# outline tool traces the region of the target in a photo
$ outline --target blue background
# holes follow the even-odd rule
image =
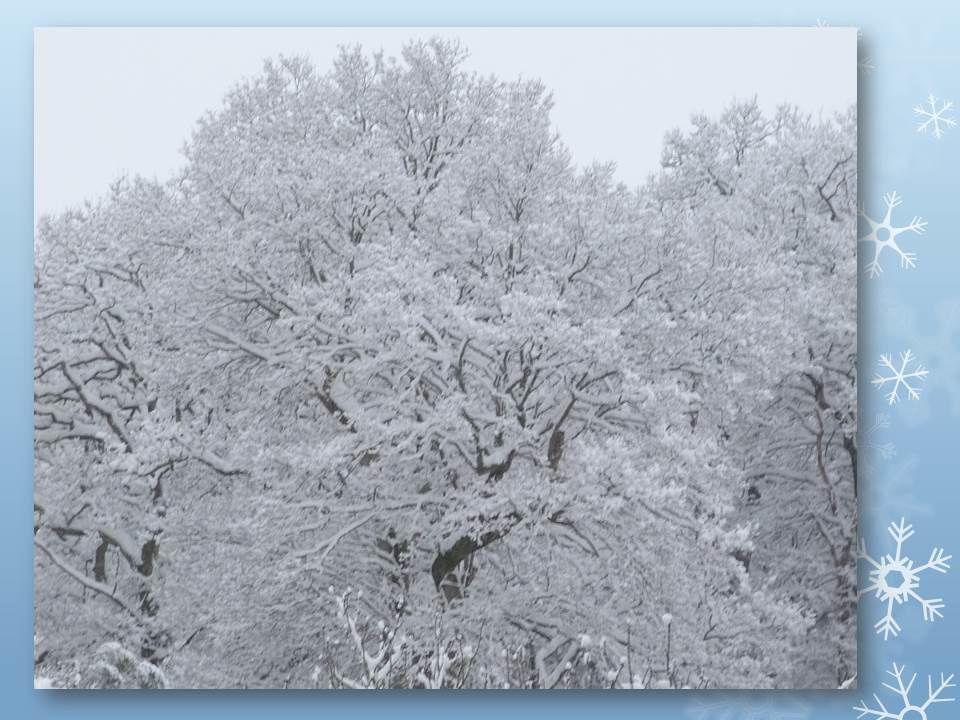
[[[753,719],[856,718],[853,706],[876,692],[895,713],[902,707],[881,685],[892,662],[906,664],[908,676],[916,671],[915,703],[926,696],[926,676],[960,671],[960,569],[923,578],[922,595],[945,599],[944,619],[924,624],[917,604],[897,607],[901,636],[884,642],[870,627],[883,610],[874,598],[863,598],[860,619],[860,690],[850,691],[781,693],[654,692],[640,693],[424,693],[338,694],[261,692],[59,693],[32,690],[32,559],[30,503],[32,499],[32,90],[33,26],[52,25],[699,25],[855,25],[862,29],[861,52],[874,67],[860,72],[861,199],[869,216],[882,217],[884,193],[895,190],[904,198],[893,219],[904,226],[916,214],[929,221],[925,235],[904,235],[906,248],[918,254],[918,267],[901,271],[895,257],[885,255],[883,276],[860,281],[861,418],[866,426],[877,412],[889,412],[891,424],[871,439],[896,445],[896,455],[886,460],[862,445],[861,513],[862,533],[873,556],[894,551],[884,527],[904,515],[917,531],[905,548],[921,563],[935,546],[958,553],[957,445],[960,440],[960,200],[954,180],[960,153],[960,126],[938,140],[917,132],[913,109],[929,95],[960,100],[960,5],[944,3],[751,2],[626,4],[600,1],[542,3],[490,0],[457,6],[439,1],[300,3],[278,0],[256,4],[176,0],[147,4],[103,2],[37,2],[0,10],[0,259],[0,303],[4,336],[0,349],[0,448],[7,490],[0,525],[0,633],[0,681],[5,713],[12,717],[128,718],[213,717],[312,717],[329,712],[365,716],[482,718],[492,713],[514,716],[530,713],[559,717],[598,713],[611,717]],[[931,371],[920,399],[887,407],[879,391],[869,385],[880,353],[896,354],[910,348]],[[928,720],[960,717],[959,701],[930,706]],[[943,696],[959,697],[958,687]]]

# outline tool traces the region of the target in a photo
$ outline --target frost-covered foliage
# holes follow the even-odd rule
[[[700,117],[665,139],[663,170],[637,191],[617,183],[613,164],[576,168],[550,124],[550,92],[535,80],[505,81],[466,73],[462,47],[435,39],[410,43],[397,60],[346,48],[324,74],[302,59],[282,58],[236,88],[195,127],[182,173],[166,184],[122,180],[102,202],[40,223],[36,253],[36,618],[48,660],[75,664],[105,648],[131,647],[158,675],[101,657],[102,683],[234,687],[834,687],[855,672],[855,116],[816,122],[789,107],[765,118],[754,102],[734,102],[721,118]]]
[[[158,665],[127,649],[119,641],[104,642],[89,658],[75,658],[71,664],[51,664],[42,659],[37,663],[39,667],[34,681],[35,689],[166,689],[167,680]]]

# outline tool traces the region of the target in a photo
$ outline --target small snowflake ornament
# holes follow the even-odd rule
[[[932,94],[928,96],[926,105],[921,104],[914,107],[914,112],[918,119],[917,131],[924,134],[929,130],[936,140],[940,140],[947,130],[957,124],[952,115],[953,102],[949,101],[942,101],[938,102],[936,97]]]
[[[874,255],[865,269],[869,277],[878,277],[883,271],[880,261],[885,249],[889,248],[900,256],[902,269],[912,268],[916,266],[916,254],[904,251],[897,242],[897,237],[906,233],[922,234],[925,230],[927,223],[916,215],[908,225],[896,227],[892,224],[893,210],[903,202],[900,197],[895,191],[884,195],[886,210],[883,218],[878,221],[871,218],[861,211],[861,216],[869,228],[869,232],[858,239],[860,243],[874,244]]]
[[[931,622],[942,615],[941,611],[944,606],[941,598],[925,599],[918,592],[921,582],[921,574],[928,570],[944,573],[949,569],[950,555],[945,555],[943,548],[934,548],[926,564],[918,565],[903,553],[903,545],[914,533],[912,525],[907,525],[902,518],[900,523],[891,523],[887,530],[895,542],[895,553],[874,559],[866,551],[865,541],[861,540],[859,557],[873,567],[869,572],[869,585],[859,593],[861,597],[871,593],[886,605],[885,615],[874,625],[878,634],[882,633],[886,641],[890,635],[897,636],[901,629],[894,617],[894,606],[913,600],[920,604],[924,620]]]
[[[941,675],[939,685],[934,689],[932,677],[928,676],[927,696],[924,702],[918,705],[911,701],[910,693],[916,678],[916,673],[906,682],[904,673],[905,665],[892,664],[892,671],[886,671],[896,684],[884,683],[882,685],[897,696],[897,704],[888,708],[876,693],[873,697],[877,707],[870,706],[863,701],[853,709],[859,711],[858,718],[872,717],[878,720],[934,720],[937,715],[927,712],[931,705],[939,703],[952,702],[956,699],[942,695],[950,688],[955,687],[952,674],[948,676]]]
[[[723,695],[709,700],[695,699],[686,710],[687,716],[693,720],[807,720],[810,716],[810,711],[808,706],[794,699],[776,696],[752,698],[741,695]]]
[[[889,429],[891,425],[890,420],[890,416],[882,413],[876,415],[874,423],[863,431],[864,442],[864,447],[878,458],[884,460],[889,460],[896,455],[896,447],[894,443],[889,441],[883,441],[879,439],[883,431]]]
[[[881,372],[877,372],[871,383],[882,391],[888,388],[885,398],[891,406],[900,400],[900,392],[901,388],[905,390],[909,399],[918,400],[920,396],[920,390],[917,383],[924,381],[929,372],[923,365],[917,362],[915,357],[910,349],[900,353],[900,364],[897,368],[889,354],[881,354],[879,363],[881,367]]]

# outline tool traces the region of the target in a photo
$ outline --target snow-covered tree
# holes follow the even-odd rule
[[[184,150],[186,165],[170,183],[128,182],[97,206],[43,223],[38,234],[36,415],[38,595],[44,637],[80,654],[138,631],[142,655],[161,665],[169,684],[386,687],[832,687],[853,665],[854,324],[854,125],[851,117],[815,123],[789,107],[765,118],[754,102],[734,103],[721,118],[694,117],[694,131],[667,136],[663,171],[638,192],[617,183],[613,164],[578,168],[550,124],[550,92],[536,80],[507,81],[466,72],[462,46],[433,38],[409,43],[397,60],[346,47],[326,74],[299,58],[281,58],[229,92],[220,108],[201,119]],[[125,619],[61,627],[63,577],[74,581],[71,598],[91,592]],[[824,665],[798,670],[795,662],[828,637],[838,639]]]

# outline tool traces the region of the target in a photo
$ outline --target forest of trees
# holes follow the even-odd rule
[[[691,126],[665,137],[661,170],[639,189],[619,184],[614,164],[577,167],[551,125],[549,90],[535,80],[499,80],[464,71],[465,48],[433,38],[408,43],[398,59],[345,47],[329,71],[296,57],[270,61],[195,125],[180,174],[166,182],[122,178],[95,203],[38,222],[35,255],[35,523],[36,676],[57,687],[644,688],[836,688],[856,673],[856,113],[817,119],[789,106],[765,116],[754,101],[733,101],[720,117],[693,116]]]

